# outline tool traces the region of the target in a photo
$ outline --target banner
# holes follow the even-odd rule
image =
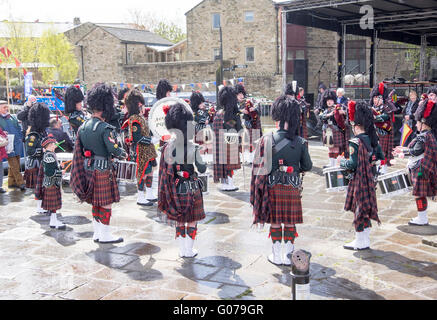
[[[32,94],[32,93],[33,85],[32,87],[33,80],[33,76],[32,72],[27,72],[24,77],[24,84],[25,96],[26,98]]]

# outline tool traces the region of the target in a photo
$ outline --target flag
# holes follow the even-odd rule
[[[209,89],[209,83],[207,82],[205,83],[204,84],[207,89]]]
[[[27,71],[24,67],[23,69],[23,73],[25,77],[27,75]]]
[[[186,85],[184,84],[180,85],[182,86],[182,90],[185,91],[185,89]]]
[[[407,122],[405,122],[403,127],[402,127],[400,131],[401,131],[401,137],[400,146],[404,147],[406,142],[410,136],[413,132],[413,131],[410,127]]]
[[[21,63],[15,56],[14,60],[15,58],[15,63],[17,68],[21,66]]]
[[[197,85],[201,90],[202,88],[202,83],[198,83]]]
[[[233,79],[230,80],[232,86],[234,86],[235,82],[235,80]]]
[[[8,48],[4,47],[0,47],[0,52],[7,58],[9,58],[10,54],[11,56],[11,52]]]
[[[173,91],[175,91],[176,92],[178,88],[178,85],[174,85],[173,87]]]
[[[190,85],[193,89],[195,86],[192,82]]]

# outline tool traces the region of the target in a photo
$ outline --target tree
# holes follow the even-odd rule
[[[156,28],[154,29],[154,33],[155,33],[168,40],[174,43],[177,43],[185,39],[186,39],[187,35],[182,30],[182,29],[173,23],[170,23],[160,22]]]
[[[177,43],[185,39],[186,39],[186,33],[183,32],[182,28],[173,22],[170,22],[164,19],[158,19],[156,15],[151,12],[144,13],[141,9],[131,9],[129,11],[131,23],[134,29],[143,30],[149,31],[155,33],[168,40],[174,43]]]
[[[53,68],[42,68],[41,70],[44,82],[48,82],[54,80],[63,83],[69,83],[73,82],[77,75],[78,71],[78,65],[73,51],[73,47],[63,33],[58,34],[52,30],[49,30],[44,32],[40,40],[41,42],[41,47],[39,51],[39,61],[53,66]]]

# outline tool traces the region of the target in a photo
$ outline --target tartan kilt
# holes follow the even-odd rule
[[[190,223],[197,222],[203,220],[206,216],[204,211],[204,207],[202,191],[199,189],[193,193],[179,194],[176,195],[180,204],[181,204],[181,209],[185,212],[177,217],[171,214],[166,210],[162,210],[166,215],[169,220],[174,221],[180,223]]]
[[[214,183],[219,183],[221,179],[225,179],[232,174],[232,171],[241,169],[241,163],[239,158],[239,154],[241,150],[241,145],[239,145],[238,150],[238,163],[232,164],[231,161],[235,163],[236,158],[234,154],[232,154],[232,158],[231,155],[231,145],[227,145],[227,153],[226,157],[227,161],[227,164],[218,164],[220,160],[219,153],[218,155],[219,149],[220,148],[216,147],[216,157],[214,160],[213,170],[214,174]],[[234,150],[232,150],[232,152],[236,154],[237,154],[234,147]]]
[[[385,135],[380,135],[378,132],[379,141],[380,139],[379,144],[380,144],[385,157],[388,160],[387,165],[391,167],[390,160],[394,159],[394,157],[392,153],[394,148],[394,144],[393,131],[392,131]]]
[[[26,188],[33,189],[37,186],[36,185],[38,177],[39,167],[35,167],[37,168],[30,169],[26,169],[24,173],[24,179],[26,184]]]
[[[265,222],[269,224],[303,224],[303,218],[301,198],[299,189],[295,188],[292,186],[279,185],[275,185],[274,187],[268,188],[269,192],[270,212],[269,216]]]
[[[61,190],[60,188],[55,186],[51,186],[51,187],[42,189],[43,194],[42,199],[42,207],[45,211],[46,210],[54,212],[62,208],[62,199]]]
[[[87,199],[87,203],[97,206],[103,207],[120,201],[120,196],[118,187],[115,175],[112,170],[98,171],[100,170],[85,170],[88,179],[93,189],[91,198]]]
[[[410,170],[410,173],[411,181],[413,185],[413,193],[412,191],[413,196],[422,198],[423,197],[432,197],[436,195],[435,191],[432,186],[432,184],[429,178],[424,176],[420,177],[418,175],[422,168],[419,166],[418,168]]]

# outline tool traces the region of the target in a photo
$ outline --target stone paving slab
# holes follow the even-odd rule
[[[63,192],[63,208],[59,213],[60,220],[67,224],[67,231],[55,231],[48,228],[49,216],[35,214],[35,202],[30,190],[25,192],[15,191],[0,196],[0,299],[68,300],[72,299],[97,300],[171,299],[196,300],[225,299],[250,300],[256,299],[275,300],[289,300],[291,296],[291,268],[274,266],[265,259],[271,251],[268,226],[257,228],[252,226],[252,211],[249,204],[249,177],[250,167],[246,167],[246,186],[244,186],[243,170],[238,170],[235,181],[240,190],[236,193],[219,192],[210,178],[209,185],[210,193],[205,198],[206,219],[200,222],[196,244],[199,255],[191,260],[178,258],[178,246],[174,236],[174,229],[160,220],[156,207],[140,208],[136,205],[136,191],[133,185],[121,185],[122,200],[113,209],[112,229],[114,234],[124,237],[125,242],[115,245],[97,245],[92,240],[91,209],[87,204],[79,204],[68,188]],[[378,204],[382,226],[374,225],[371,235],[372,250],[360,252],[343,250],[343,244],[353,239],[352,213],[343,211],[346,192],[330,193],[326,192],[321,169],[326,162],[327,149],[311,141],[310,149],[315,169],[305,176],[303,198],[304,224],[298,226],[299,237],[296,241],[296,249],[304,249],[312,253],[311,264],[311,300],[326,300],[437,299],[437,249],[435,245],[437,233],[436,203],[430,202],[430,227],[413,227],[406,224],[416,214],[415,204],[410,194],[383,200],[378,193]],[[399,161],[391,170],[398,170],[405,166],[405,161]]]

